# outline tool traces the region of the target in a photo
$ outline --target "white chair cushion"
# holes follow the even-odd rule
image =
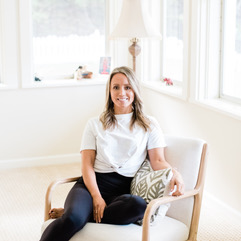
[[[80,231],[75,234],[70,240],[71,241],[132,241],[142,241],[142,227],[138,225],[133,224],[127,225],[115,225],[105,224],[87,223],[85,227]],[[150,226],[150,237],[151,241],[161,241],[159,240],[168,241],[183,241],[188,239],[189,230],[186,225],[181,222],[174,219],[168,217],[164,217],[163,219],[154,226]],[[47,221],[42,225],[42,233],[48,225],[55,220],[51,219]]]

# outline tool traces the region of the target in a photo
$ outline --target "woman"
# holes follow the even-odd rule
[[[121,67],[113,70],[107,83],[106,96],[106,103],[105,110],[99,118],[93,118],[88,122],[83,135],[81,147],[82,163],[82,177],[77,182],[71,190],[66,200],[64,209],[53,209],[50,213],[50,218],[59,217],[47,227],[42,236],[40,241],[52,241],[56,240],[61,241],[68,240],[78,231],[82,229],[87,222],[91,222],[117,224],[125,224],[134,223],[143,218],[146,207],[146,203],[141,197],[135,196],[130,194],[130,185],[133,177],[145,159],[148,154],[151,165],[154,170],[169,168],[170,166],[165,159],[164,153],[165,141],[161,130],[156,120],[152,117],[148,117],[143,113],[138,81],[133,71],[127,67]],[[173,168],[173,177],[171,181],[172,190],[176,184],[176,189],[173,195],[181,195],[185,189],[181,175]]]

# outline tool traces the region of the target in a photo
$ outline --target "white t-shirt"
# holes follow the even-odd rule
[[[96,157],[94,167],[94,171],[102,173],[116,172],[124,176],[133,177],[147,156],[147,150],[160,147],[165,147],[166,145],[162,131],[158,123],[154,117],[147,116],[151,120],[150,131],[146,131],[136,123],[132,130],[130,130],[130,122],[132,117],[132,113],[128,114],[115,115],[118,125],[114,128],[104,130],[102,124],[99,119],[99,117],[93,118],[88,121],[83,134],[81,146],[81,150],[96,150]]]

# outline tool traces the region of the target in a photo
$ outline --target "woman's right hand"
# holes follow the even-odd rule
[[[96,223],[100,223],[102,218],[103,218],[104,212],[106,205],[105,201],[104,200],[101,196],[97,195],[99,196],[93,197],[93,217],[96,222]]]
[[[103,218],[104,212],[105,206],[106,208],[106,203],[102,197],[97,184],[95,171],[94,170],[94,166],[96,154],[96,150],[84,150],[81,152],[82,160],[82,173],[84,181],[84,182],[92,197],[93,201],[93,216],[94,220],[98,223],[100,223],[102,218]]]

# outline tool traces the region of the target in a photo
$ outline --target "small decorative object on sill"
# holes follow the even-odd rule
[[[84,77],[82,75],[83,71],[83,67],[81,66],[79,66],[75,72],[74,75],[74,79],[79,80],[80,80]]]
[[[85,65],[82,71],[82,78],[89,78],[87,79],[92,78],[93,72],[89,71],[88,71],[86,66]]]
[[[171,79],[169,78],[164,78],[163,80],[166,84],[167,85],[173,85],[173,83]]]
[[[35,76],[35,79],[33,80],[37,81],[41,81],[41,79]]]
[[[93,72],[85,71],[87,72],[82,73],[82,77],[85,78],[92,78]]]

